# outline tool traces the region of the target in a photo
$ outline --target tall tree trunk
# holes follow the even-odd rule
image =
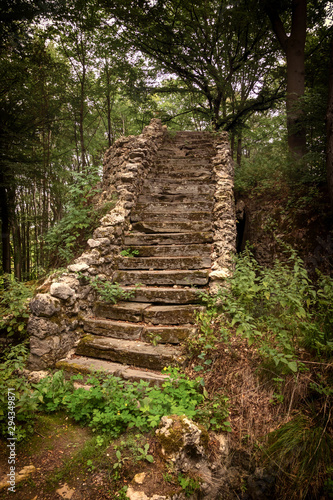
[[[326,116],[326,128],[327,136],[326,157],[327,177],[327,181],[330,200],[333,209],[333,35],[330,43],[330,56],[329,79],[329,92],[327,109]]]
[[[277,11],[275,9],[274,2],[268,2],[267,11],[271,21],[274,32],[286,56],[287,64],[287,95],[286,99],[287,119],[288,141],[289,151],[294,154],[296,158],[302,158],[306,152],[306,131],[303,123],[303,115],[301,107],[301,99],[304,95],[305,83],[305,50],[306,30],[307,0],[292,0],[292,22],[290,35],[287,35],[285,29]]]
[[[11,266],[10,243],[10,226],[9,203],[8,194],[5,183],[5,176],[3,172],[0,172],[0,203],[1,225],[2,256],[2,264],[3,272],[10,274],[11,272]]]

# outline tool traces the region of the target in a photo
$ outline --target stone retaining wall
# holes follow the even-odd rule
[[[216,135],[215,142],[216,154],[212,161],[213,161],[216,183],[214,197],[213,220],[214,239],[212,255],[212,271],[210,274],[210,286],[211,292],[215,292],[219,286],[223,285],[225,278],[231,275],[234,267],[233,260],[236,250],[236,219],[234,195],[234,164],[232,158],[227,132],[223,132]]]
[[[82,333],[83,317],[91,312],[95,297],[88,280],[78,277],[78,272],[82,276],[108,278],[112,275],[122,242],[122,234],[130,227],[130,213],[142,188],[143,181],[154,161],[155,156],[164,139],[166,128],[159,119],[153,119],[140,135],[121,138],[105,153],[102,185],[104,192],[101,199],[109,199],[114,194],[116,198],[116,203],[113,209],[101,219],[99,227],[94,231],[93,238],[88,240],[88,249],[68,267],[66,272],[51,275],[37,290],[37,294],[29,305],[32,313],[28,321],[28,332],[30,336],[30,368],[39,369],[52,366],[69,352]]]

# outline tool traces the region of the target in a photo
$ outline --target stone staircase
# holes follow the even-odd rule
[[[205,309],[200,303],[199,292],[208,287],[213,236],[212,227],[212,216],[215,180],[211,158],[215,155],[211,133],[179,132],[172,138],[168,138],[160,149],[155,163],[144,182],[142,192],[131,212],[131,229],[123,238],[123,249],[128,256],[117,256],[117,269],[113,275],[113,282],[117,282],[129,295],[129,299],[115,304],[96,302],[93,316],[84,318],[84,330],[87,335],[81,339],[75,350],[75,357],[58,362],[58,367],[82,371],[89,368],[102,369],[129,379],[163,380],[160,372],[164,367],[181,361],[181,349],[179,345],[184,339],[196,332],[195,315]]]

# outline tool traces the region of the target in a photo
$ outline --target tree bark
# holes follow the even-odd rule
[[[333,209],[333,35],[330,44],[330,55],[329,78],[329,91],[327,108],[326,117],[326,131],[327,135],[326,156],[327,182],[330,200]]]
[[[292,0],[292,21],[291,32],[288,37],[282,22],[277,12],[274,7],[270,2],[267,11],[270,18],[273,30],[286,56],[287,64],[287,94],[286,99],[287,119],[288,141],[289,151],[297,158],[302,158],[306,152],[306,130],[303,121],[303,113],[301,107],[301,99],[304,94],[305,86],[305,50],[306,30],[307,0]]]
[[[8,195],[7,190],[5,184],[5,175],[2,173],[0,173],[0,203],[1,225],[2,254],[2,264],[3,272],[10,274],[11,272],[11,266],[10,243],[10,227],[9,204]]]

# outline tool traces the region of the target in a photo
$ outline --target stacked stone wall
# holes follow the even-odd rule
[[[98,276],[102,278],[110,278],[115,270],[124,232],[130,228],[130,213],[142,188],[143,182],[153,163],[156,154],[163,141],[166,131],[160,120],[154,118],[141,135],[121,138],[105,153],[102,187],[104,191],[102,197],[106,200],[113,196],[116,200],[113,209],[101,219],[99,227],[94,231],[93,236],[87,243],[88,249],[69,266],[65,272],[49,276],[37,290],[37,294],[30,303],[31,313],[28,323],[28,332],[30,336],[30,367],[36,369],[52,366],[70,351],[83,332],[83,317],[91,313],[95,298],[94,293],[86,277]]]
[[[234,195],[234,164],[232,158],[227,131],[216,135],[214,143],[216,151],[216,155],[212,160],[214,166],[215,180],[216,184],[215,186],[213,216],[214,244],[211,257],[212,259],[212,270],[210,274],[210,288],[213,294],[219,286],[223,286],[225,279],[231,275],[234,267],[233,261],[236,250],[236,219]]]

